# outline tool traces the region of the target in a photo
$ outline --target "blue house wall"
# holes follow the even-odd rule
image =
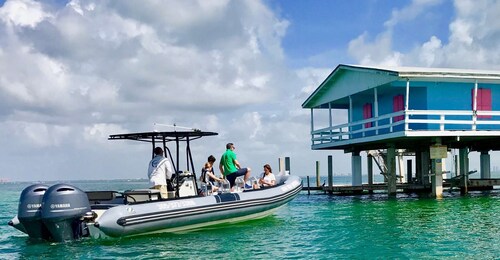
[[[378,115],[381,116],[393,113],[393,100],[395,96],[400,95],[406,96],[406,88],[402,85],[391,86],[385,89],[383,94],[379,94],[377,98],[378,104]],[[410,89],[410,101],[409,105],[410,109],[423,110],[427,109],[427,87],[414,87]],[[363,106],[367,103],[372,103],[372,108],[373,116],[375,116],[374,99],[373,95],[365,95],[353,96],[353,120],[354,122],[363,120]],[[379,127],[389,126],[386,128],[379,129],[379,134],[390,133],[390,127],[389,129],[390,119],[382,119],[377,121]],[[393,128],[393,131],[404,131],[404,125],[398,125]],[[364,136],[375,135],[375,131],[367,131]],[[352,128],[351,131],[361,130],[362,126],[360,125]],[[423,129],[423,125],[415,125],[414,129],[418,128]],[[363,136],[360,134],[356,134],[351,137],[356,138]]]
[[[442,83],[433,83],[428,89],[428,94],[427,96],[428,104],[427,110],[472,110],[472,95],[474,88],[474,83],[469,83],[440,82]],[[494,102],[500,98],[499,84],[478,84],[478,88],[485,88],[491,90],[492,106],[492,110],[498,110],[500,107],[500,103]],[[471,129],[471,125],[447,125],[444,130],[458,130]],[[447,116],[446,120],[471,120],[471,116]],[[490,125],[486,126],[478,125],[476,129],[488,129],[495,130],[500,129],[500,125]],[[491,120],[498,120],[498,117],[493,116],[492,118],[478,118],[478,121]],[[440,126],[434,125],[427,128],[433,130],[438,130]],[[432,117],[437,119],[437,117]]]
[[[409,109],[412,110],[472,110],[472,92],[474,88],[474,83],[446,82],[411,82]],[[383,94],[377,95],[378,103],[378,116],[384,116],[382,115],[393,113],[393,98],[398,95],[406,95],[405,82],[395,82],[389,87],[384,87]],[[363,106],[367,103],[372,103],[372,115],[375,116],[375,112],[373,91],[369,90],[359,95],[352,95],[352,102],[353,107],[352,118],[354,122],[363,120]],[[500,85],[496,84],[478,84],[478,88],[486,88],[491,89],[492,105],[492,110],[500,110],[500,102],[494,102],[500,99]],[[429,125],[421,124],[410,124],[408,129],[415,130],[439,130],[439,124],[434,124]],[[445,126],[445,130],[466,130],[471,129],[471,125],[462,124],[458,125],[452,125],[450,124]],[[446,120],[471,120],[471,116],[446,116]],[[412,116],[411,119],[440,119],[439,116],[424,115],[422,116]],[[500,129],[500,125],[492,125],[484,126],[478,125],[476,129],[487,129],[496,130]],[[390,123],[389,119],[383,119],[377,121],[379,128]],[[500,120],[500,116],[494,116],[491,118],[478,118],[478,121],[487,120]],[[393,131],[404,131],[404,125],[393,126]],[[389,133],[391,129],[387,128],[379,129],[379,134]],[[360,125],[352,127],[351,131],[360,130],[363,126]],[[367,131],[364,136],[370,136],[375,135],[375,131]],[[353,134],[352,138],[357,138],[362,137],[362,134]]]

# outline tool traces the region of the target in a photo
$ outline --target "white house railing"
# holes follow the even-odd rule
[[[371,118],[329,127],[318,129],[311,131],[313,145],[327,143],[332,143],[371,136],[388,134],[405,131],[466,131],[489,130],[496,130],[500,131],[500,111],[484,111],[458,110],[409,110],[407,111],[400,111]],[[403,118],[397,121],[393,119],[403,116]]]

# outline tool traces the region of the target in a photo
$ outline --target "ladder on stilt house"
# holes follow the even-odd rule
[[[387,150],[383,149],[385,150],[370,150],[367,152],[369,156],[371,156],[374,160],[376,164],[380,171],[380,174],[384,176],[384,182],[386,182],[388,177],[387,156]],[[397,155],[399,167],[399,175],[395,176],[401,183],[404,178],[403,173],[404,172],[403,161],[403,155],[405,154],[405,150],[397,150]]]

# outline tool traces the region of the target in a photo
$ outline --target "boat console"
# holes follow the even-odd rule
[[[197,196],[198,194],[195,181],[195,175],[192,173],[187,171],[183,171],[185,172],[178,174],[171,182],[175,184],[178,183],[178,191],[179,197],[182,197]]]

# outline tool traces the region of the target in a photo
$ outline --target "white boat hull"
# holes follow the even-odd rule
[[[138,204],[114,206],[101,214],[95,222],[91,232],[93,237],[100,237],[104,234],[113,237],[133,236],[152,233],[169,232],[177,232],[225,223],[236,222],[265,217],[292,199],[300,192],[302,185],[300,178],[296,176],[288,176],[284,184],[272,188],[236,193],[230,193],[212,196],[160,201]]]

